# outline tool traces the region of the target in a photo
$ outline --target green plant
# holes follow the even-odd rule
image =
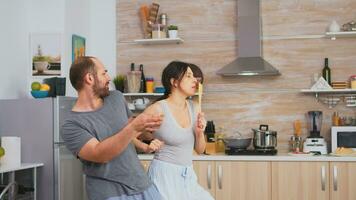
[[[125,76],[121,74],[119,74],[114,77],[113,82],[115,86],[116,90],[121,90],[119,91],[124,92],[124,86]]]
[[[174,25],[169,25],[168,28],[168,30],[178,30],[178,26]]]
[[[42,56],[36,55],[38,56],[33,56],[33,62],[45,62],[45,61],[49,62],[51,60],[49,56]]]

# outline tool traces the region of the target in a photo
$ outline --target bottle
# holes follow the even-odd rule
[[[130,71],[135,71],[135,64],[133,63],[131,63]]]
[[[339,116],[337,112],[334,112],[332,118],[332,125],[335,126],[339,126]]]
[[[324,65],[324,67],[322,71],[323,77],[328,83],[331,87],[331,71],[328,65],[328,58],[325,58]]]
[[[154,91],[154,79],[152,77],[148,77],[147,79],[146,77],[146,92],[149,93],[153,93]]]
[[[143,68],[143,64],[140,64],[141,77],[140,84],[140,93],[145,93],[146,91],[146,80],[144,74]]]

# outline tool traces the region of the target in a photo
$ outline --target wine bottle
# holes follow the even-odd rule
[[[328,62],[328,58],[325,58],[324,65],[324,67],[322,71],[323,78],[327,81],[330,86],[331,86],[331,69],[329,67]]]
[[[145,93],[146,91],[146,82],[143,68],[143,64],[140,64],[141,77],[140,84],[140,91],[141,93]]]
[[[135,64],[133,63],[131,63],[130,71],[135,71]]]

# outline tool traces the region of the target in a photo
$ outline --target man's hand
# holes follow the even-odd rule
[[[165,143],[157,139],[154,139],[154,141],[153,139],[147,147],[145,151],[145,153],[151,153],[157,151],[162,148],[162,147],[164,144]]]
[[[158,115],[147,114],[145,113],[141,113],[141,114],[131,121],[130,124],[133,128],[136,131],[140,133],[137,136],[142,133],[145,132],[153,132],[157,130],[160,126],[162,122],[163,119],[162,116]]]

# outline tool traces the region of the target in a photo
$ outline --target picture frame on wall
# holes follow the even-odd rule
[[[85,56],[86,47],[85,38],[81,36],[73,34],[72,37],[72,64],[78,57]]]
[[[30,38],[31,71],[33,77],[52,76],[61,76],[61,67],[62,52],[61,33],[31,33]]]

